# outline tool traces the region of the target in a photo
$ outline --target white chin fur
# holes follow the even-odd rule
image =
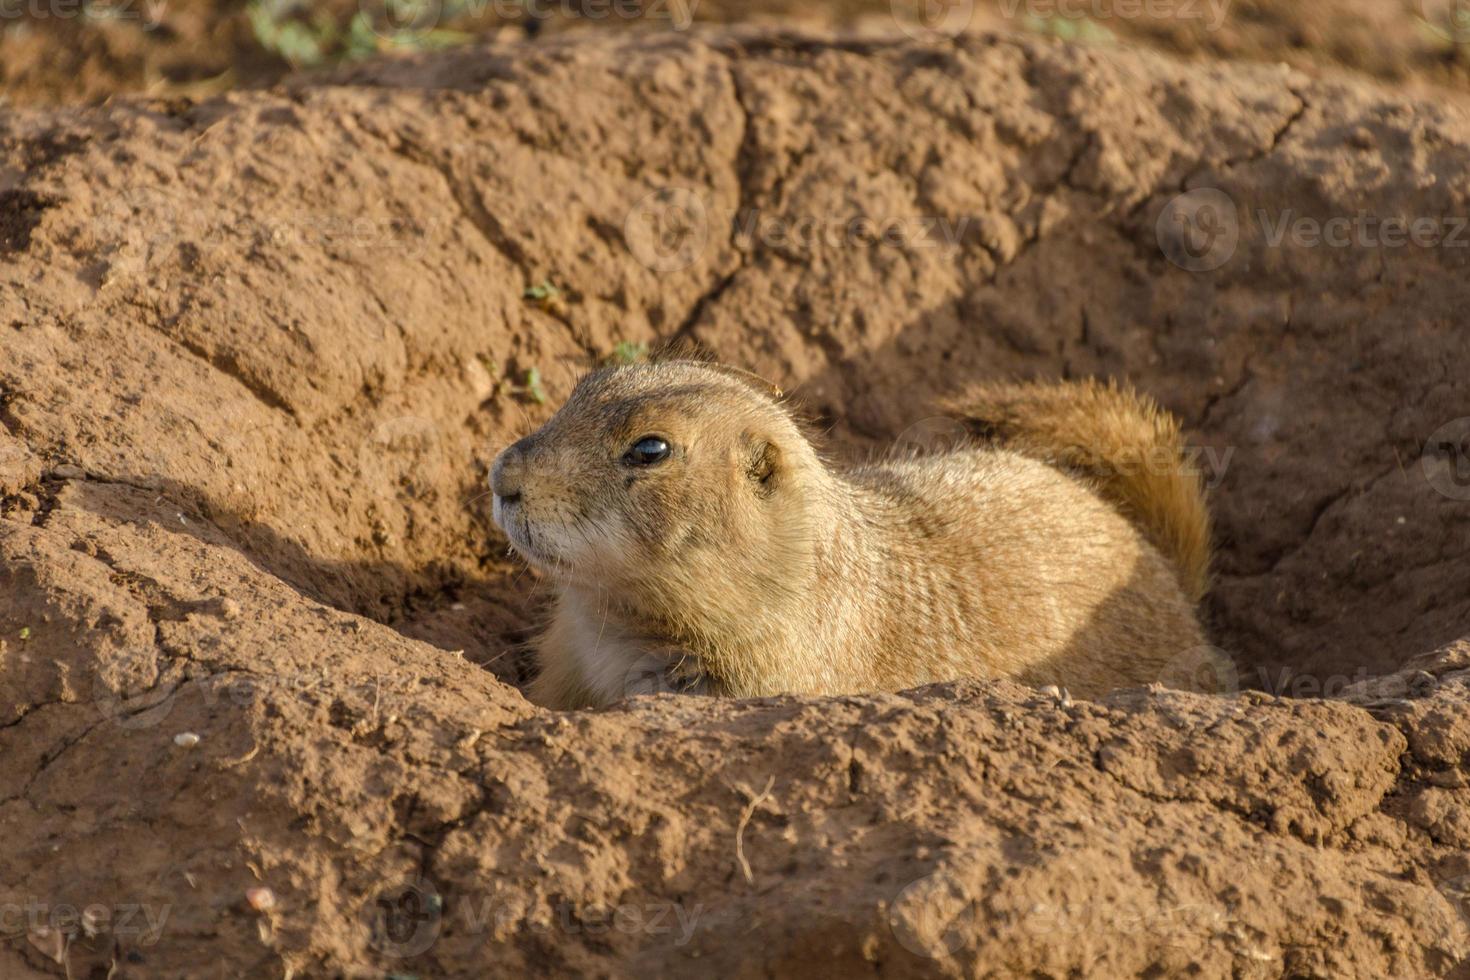
[[[507,509],[497,495],[492,506],[492,518],[506,535],[514,548],[532,564],[545,571],[552,566],[575,568],[585,565],[592,568],[607,569],[619,567],[630,552],[630,538],[621,522],[615,519],[600,525],[581,525],[576,529],[548,522],[536,523],[534,537],[523,510],[519,507]]]
[[[492,517],[496,525],[505,533],[513,548],[534,565],[541,566],[546,564],[529,545],[524,516],[516,511],[510,511],[504,506],[500,497],[495,496],[492,507]]]

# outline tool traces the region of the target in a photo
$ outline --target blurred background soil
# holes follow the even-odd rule
[[[1103,46],[1143,45],[1188,58],[1282,62],[1311,73],[1349,72],[1412,88],[1446,86],[1463,91],[1470,82],[1470,14],[1458,0],[1033,0],[845,0],[809,4],[786,0],[395,0],[0,0],[0,99],[19,104],[102,101],[117,93],[140,93],[158,97],[203,96],[232,88],[269,86],[294,69],[319,68],[386,55],[459,45],[487,37],[503,39],[591,30],[669,30],[700,24],[749,23],[859,33],[891,31],[896,24],[917,34],[988,30],[1047,35]]]

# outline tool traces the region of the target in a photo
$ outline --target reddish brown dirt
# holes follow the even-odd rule
[[[1470,393],[1461,365],[1470,248],[1271,242],[1277,221],[1377,215],[1435,219],[1442,235],[1470,210],[1470,117],[1461,106],[1273,67],[1187,66],[1161,57],[986,35],[928,42],[724,33],[670,38],[584,36],[410,58],[220,98],[0,112],[0,930],[0,976],[148,976],[659,974],[1463,976],[1469,947],[1470,523],[1457,474]],[[978,376],[1125,374],[1181,415],[1223,473],[1213,491],[1222,545],[1211,630],[1254,690],[1226,699],[1150,690],[1073,704],[1006,684],[958,684],[901,695],[740,703],[660,697],[573,716],[536,711],[517,694],[539,586],[509,561],[479,494],[494,449],[545,416],[583,368],[618,344],[690,339],[795,389],[844,453],[932,428],[930,403]],[[1230,254],[1181,252],[1176,195],[1203,187],[1228,194],[1240,242]],[[843,237],[853,217],[902,227],[897,243]],[[537,368],[547,403],[524,389]],[[649,222],[687,234],[655,241]]]
[[[917,34],[992,31],[1077,38],[1106,50],[1141,45],[1200,60],[1224,58],[1286,64],[1313,73],[1351,72],[1414,88],[1446,86],[1462,91],[1470,84],[1470,24],[1456,20],[1455,0],[1145,0],[832,0],[750,0],[416,0],[394,19],[386,14],[386,0],[304,0],[289,21],[312,26],[328,62],[358,56],[341,41],[352,17],[360,12],[381,30],[369,38],[388,56],[420,43],[430,29],[452,31],[445,39],[551,37],[570,32],[681,30],[699,24],[759,23],[882,36],[902,27]],[[235,88],[275,84],[292,69],[286,58],[267,48],[252,27],[245,0],[5,0],[0,3],[0,98],[19,103],[102,101],[125,91],[159,97],[200,96]],[[394,25],[413,28],[392,41]],[[336,34],[324,34],[318,22],[333,24]]]

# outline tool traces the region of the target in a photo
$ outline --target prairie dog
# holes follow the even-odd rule
[[[541,671],[528,691],[533,702],[559,709],[604,705],[648,688],[737,696],[891,691],[958,678],[1005,678],[1093,697],[1113,688],[1157,682],[1170,663],[1205,644],[1195,609],[1208,577],[1209,522],[1199,478],[1185,467],[1177,424],[1150,402],[1126,389],[1098,384],[979,385],[949,405],[983,441],[945,453],[835,467],[822,458],[777,390],[735,368],[675,360],[598,370],[582,379],[561,409],[540,429],[502,451],[491,468],[494,518],[518,552],[557,583],[556,611],[536,650]]]

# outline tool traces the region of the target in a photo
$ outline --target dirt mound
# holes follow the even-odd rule
[[[3,975],[196,976],[205,961],[232,975],[867,971],[895,974],[1444,975],[1469,953],[1470,598],[1461,317],[1470,288],[1470,120],[1463,111],[1272,68],[1208,68],[992,36],[931,43],[726,34],[675,38],[587,38],[478,49],[367,67],[265,93],[0,114],[0,930]],[[973,377],[1125,374],[1186,419],[1213,491],[1222,542],[1211,635],[1237,659],[1244,693],[1227,699],[1150,689],[1085,704],[999,684],[957,684],[896,696],[729,703],[659,696],[598,713],[540,713],[516,693],[540,591],[507,557],[480,494],[493,450],[545,416],[586,364],[671,338],[695,340],[798,391],[842,451],[945,438],[952,426],[926,406]]]

